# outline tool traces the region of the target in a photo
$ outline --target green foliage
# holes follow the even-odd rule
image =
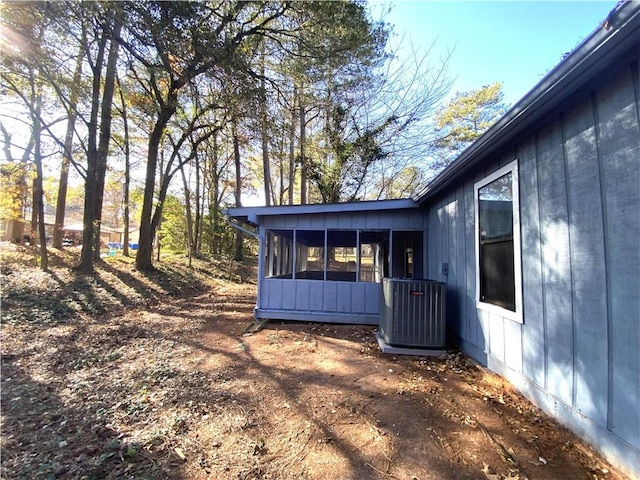
[[[203,229],[201,233],[202,251],[217,255],[231,255],[234,247],[235,230],[227,223],[223,214],[219,211],[214,211],[210,210],[205,217],[203,224]]]
[[[317,1],[313,2],[294,2],[288,15],[299,27],[296,35],[291,37],[295,47],[294,54],[285,59],[296,81],[302,80],[306,83],[337,81],[336,73],[352,80],[368,75],[373,66],[382,64],[387,58],[385,48],[389,33],[389,27],[381,22],[373,22],[369,19],[364,3],[348,1],[334,1],[330,2]]]
[[[165,200],[163,211],[163,217],[159,233],[161,239],[162,249],[168,249],[175,252],[183,252],[187,250],[187,226],[185,206],[180,199],[172,195],[168,195]]]
[[[339,105],[333,108],[331,121],[326,128],[326,133],[330,147],[330,156],[329,161],[316,161],[311,165],[310,176],[321,194],[323,203],[347,202],[361,200],[360,193],[363,181],[372,165],[386,157],[386,154],[377,141],[377,136],[389,125],[394,123],[395,119],[391,118],[384,124],[374,129],[368,129],[360,134],[356,134],[352,140],[347,139],[345,134],[348,121],[347,111]]]
[[[395,174],[381,180],[377,185],[376,191],[380,192],[379,198],[385,198],[389,199],[396,198],[408,198],[413,196],[423,189],[427,181],[424,172],[413,164],[402,169]]]
[[[436,142],[436,146],[440,151],[441,157],[446,165],[468,146],[479,137],[505,113],[507,108],[503,101],[502,83],[497,82],[475,90],[456,94],[450,102],[438,111],[436,118],[436,125],[439,132],[439,136]]]
[[[31,122],[25,102],[29,77],[42,89],[44,101],[42,117],[45,171],[55,173],[62,149],[79,175],[96,179],[95,149],[108,153],[108,172],[131,171],[130,219],[141,227],[140,246],[149,246],[140,257],[151,255],[155,232],[162,235],[162,249],[184,251],[191,236],[199,251],[226,254],[232,250],[234,233],[221,213],[222,205],[231,203],[234,191],[249,192],[248,158],[271,163],[274,176],[266,169],[254,168],[261,178],[270,178],[275,203],[287,203],[289,192],[302,187],[301,166],[309,167],[311,180],[308,197],[324,201],[358,200],[369,194],[390,156],[389,139],[411,121],[395,105],[383,111],[377,107],[394,102],[369,103],[378,87],[390,54],[387,50],[390,26],[372,19],[366,3],[358,0],[325,2],[165,2],[12,2],[2,4],[0,46],[7,48],[2,91],[23,108],[19,118]],[[71,183],[67,192],[66,218],[80,216],[93,199],[101,203],[103,224],[116,227],[121,214],[123,177],[117,177],[84,194]],[[1,172],[0,217],[19,217],[23,210],[16,198],[30,199],[31,181],[21,185]],[[184,163],[194,216],[192,236],[188,235],[184,202],[168,196],[180,166]],[[117,44],[117,82],[110,118],[104,94],[110,46]],[[233,123],[240,138],[240,185],[236,185],[231,136],[225,127]],[[48,127],[72,114],[79,118],[74,132],[64,139],[55,137],[61,129]],[[58,193],[54,177],[44,181],[47,203],[54,204]],[[100,137],[87,131],[109,122],[113,131]],[[30,164],[29,146],[11,146],[26,152],[22,161]],[[126,151],[130,165],[118,165]],[[112,134],[109,146],[97,141]],[[398,185],[379,191],[403,191]],[[264,156],[255,155],[264,144]],[[407,98],[403,89],[397,97]],[[253,248],[250,238],[245,248]],[[74,76],[76,64],[82,67]],[[139,172],[147,170],[143,180]]]

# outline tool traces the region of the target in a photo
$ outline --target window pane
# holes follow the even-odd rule
[[[299,279],[324,280],[324,254],[325,234],[325,230],[298,230],[296,233],[296,269],[295,278]]]
[[[391,275],[395,278],[410,278],[419,279],[423,278],[423,233],[420,231],[393,231],[392,244],[392,270]]]
[[[383,277],[388,275],[389,265],[388,260],[389,230],[377,230],[375,231],[360,231],[360,242],[359,259],[360,269],[358,278],[360,282],[369,282],[380,283]]]
[[[513,201],[512,174],[509,173],[478,189],[479,231],[480,301],[503,307],[512,311],[516,311],[515,290],[513,220]]]
[[[355,282],[356,278],[356,260],[357,232],[354,230],[331,230],[327,232],[327,250],[328,254],[327,259],[328,263],[327,268],[327,280]]]
[[[264,276],[267,278],[292,278],[293,254],[293,231],[289,230],[275,230],[266,232],[265,255]]]
[[[509,173],[482,187],[478,190],[480,209],[480,231],[481,239],[504,238],[513,236],[513,207],[512,184],[512,174]]]

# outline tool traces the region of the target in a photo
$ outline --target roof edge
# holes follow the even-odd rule
[[[603,48],[626,38],[629,30],[637,29],[638,17],[640,13],[640,2],[627,0],[622,4],[617,6],[609,14],[606,19],[563,60],[557,65],[541,80],[500,119],[462,153],[417,195],[412,198],[420,204],[440,192],[460,174],[470,167],[474,160],[496,148],[496,140],[507,132],[512,131],[524,122],[539,108],[555,95],[564,94],[563,99],[568,95],[569,91],[563,89],[578,78],[582,72],[608,53],[610,49]]]
[[[356,212],[416,208],[420,205],[410,198],[403,198],[401,199],[393,199],[342,203],[320,204],[290,205],[266,206],[242,207],[231,207],[223,212],[226,216],[237,218],[247,218],[254,222],[257,217],[264,216],[306,214],[314,214]]]

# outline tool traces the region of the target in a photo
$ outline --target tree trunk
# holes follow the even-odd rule
[[[268,133],[267,102],[265,75],[265,62],[264,41],[263,43],[263,47],[261,69],[262,80],[261,81],[261,129],[263,174],[264,186],[265,206],[271,206],[271,171],[269,157]]]
[[[262,123],[262,157],[263,165],[264,187],[265,205],[269,207],[272,203],[271,184],[271,172],[269,156],[268,135],[266,121],[266,111],[264,111],[262,115],[263,120]],[[262,109],[266,110],[265,105]]]
[[[123,123],[124,137],[124,153],[125,165],[123,191],[123,221],[124,225],[123,236],[123,255],[128,257],[130,255],[129,248],[129,239],[130,233],[129,229],[130,219],[130,155],[129,132],[127,112],[127,109],[123,91],[118,76],[115,76],[119,86],[119,94],[122,107],[121,115]]]
[[[202,210],[201,206],[201,202],[204,197],[201,193],[201,190],[204,191],[205,186],[201,185],[200,164],[199,156],[196,154],[194,158],[195,176],[195,196],[194,200],[195,206],[195,216],[193,230],[194,231],[193,238],[193,242],[191,248],[191,253],[194,254],[200,251],[201,225]]]
[[[148,157],[145,181],[145,185],[140,223],[140,232],[138,250],[136,256],[136,268],[141,271],[153,270],[152,258],[153,248],[154,232],[152,224],[152,219],[153,199],[155,187],[155,179],[159,153],[159,147],[166,125],[177,109],[177,100],[174,93],[160,113],[159,117],[150,136],[148,146]]]
[[[242,207],[241,198],[242,181],[241,174],[241,162],[239,148],[239,141],[235,124],[233,130],[233,142],[234,158],[236,175],[235,198],[236,207]],[[243,254],[243,235],[241,231],[235,228],[236,237],[234,259],[234,260],[241,261],[244,259]]]
[[[293,205],[294,201],[294,196],[295,174],[296,169],[295,162],[295,136],[296,122],[295,103],[296,103],[298,94],[297,87],[294,86],[293,95],[293,105],[291,111],[291,116],[289,152],[289,170],[288,201],[289,205]]]
[[[57,199],[56,208],[53,240],[52,245],[54,248],[61,249],[63,246],[64,226],[65,220],[66,198],[68,187],[68,178],[70,161],[66,153],[63,153],[61,165]],[[73,130],[70,131],[68,125],[65,140],[65,146],[72,147]],[[72,122],[71,117],[68,122]]]
[[[46,241],[43,194],[43,174],[41,150],[41,132],[42,128],[40,119],[41,117],[42,103],[41,92],[38,87],[35,97],[35,114],[32,119],[33,124],[34,148],[34,162],[36,166],[36,178],[34,182],[34,201],[33,209],[37,212],[38,222],[38,229],[40,260],[40,268],[45,271],[48,270],[48,259]]]
[[[141,213],[138,248],[136,256],[136,269],[143,271],[147,271],[153,269],[152,260],[152,256],[153,234],[151,228],[151,220],[153,201],[153,197],[155,186],[155,179],[159,142],[164,126],[157,123],[149,139],[149,151],[147,165],[142,209]]]
[[[82,69],[82,62],[84,55],[85,47],[83,42],[80,47],[76,61],[76,67],[74,73],[72,85],[73,85],[69,101],[69,117],[67,123],[64,148],[61,166],[56,209],[53,242],[53,247],[59,249],[63,247],[63,240],[66,204],[66,198],[68,186],[68,177],[71,158],[70,158],[73,146],[73,138],[75,130],[75,125],[77,117],[77,107]]]
[[[37,178],[33,178],[32,182],[31,199],[31,216],[29,240],[30,245],[35,245],[37,240],[38,234],[38,212],[37,207],[38,203],[37,194]],[[34,156],[38,155],[34,151]],[[35,135],[33,131],[31,135]],[[35,125],[34,127],[34,132],[35,132]]]
[[[93,206],[96,189],[96,179],[98,128],[98,116],[102,76],[102,68],[107,39],[104,34],[99,41],[95,64],[92,68],[92,93],[90,119],[88,124],[87,157],[87,166],[85,184],[82,245],[80,260],[77,270],[87,272],[93,272],[94,221],[93,215],[94,211]]]
[[[285,199],[285,193],[286,189],[285,184],[285,159],[282,151],[278,156],[279,178],[279,188],[278,197],[277,202],[278,200],[278,205],[284,205]],[[282,144],[284,147],[284,138]]]
[[[164,202],[167,196],[168,190],[172,177],[165,175],[161,180],[160,188],[159,189],[157,203],[151,222],[151,226],[152,236],[156,235],[160,229],[162,218]]]
[[[213,138],[214,142],[212,160],[209,167],[211,176],[209,196],[210,200],[209,209],[211,234],[212,238],[211,243],[211,254],[221,253],[220,244],[221,244],[218,229],[218,214],[219,208],[220,178],[218,172],[218,163],[219,161],[217,135]]]
[[[116,70],[119,46],[119,43],[115,39],[119,34],[122,24],[117,15],[114,22],[107,62],[102,102],[101,118],[100,123],[100,135],[97,153],[96,177],[94,209],[93,218],[95,229],[94,260],[100,260],[100,255],[101,240],[100,235],[104,189],[109,145],[111,136],[112,110],[112,105],[115,87]]]
[[[194,252],[193,247],[194,243],[193,226],[193,221],[191,207],[191,198],[189,188],[189,186],[186,175],[184,171],[184,165],[181,161],[180,170],[183,182],[184,187],[185,203],[186,212],[187,228],[187,250],[189,257],[189,267],[191,267],[191,260]]]
[[[307,204],[307,179],[308,175],[307,164],[305,157],[306,129],[306,113],[304,104],[301,97],[300,99],[299,111],[300,131],[300,136],[299,145],[301,169],[300,204]]]

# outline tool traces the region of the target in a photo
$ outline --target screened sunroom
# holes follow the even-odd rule
[[[423,213],[411,199],[343,204],[232,208],[226,212],[233,223],[258,237],[260,241],[258,292],[255,318],[350,323],[377,324],[382,277],[424,278],[426,243],[425,219]]]

